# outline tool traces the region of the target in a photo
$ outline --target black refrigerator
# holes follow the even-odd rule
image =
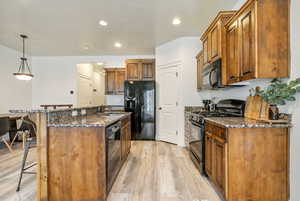
[[[156,119],[155,112],[156,108],[155,107],[155,81],[125,81],[124,105],[126,112],[132,112],[132,125],[131,123],[132,131],[132,140],[155,140],[155,123]]]

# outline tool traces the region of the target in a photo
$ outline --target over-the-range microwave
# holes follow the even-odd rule
[[[221,88],[225,87],[222,84],[222,60],[220,59],[217,60],[203,67],[202,72],[203,80],[202,78],[203,84],[203,89],[214,89]]]

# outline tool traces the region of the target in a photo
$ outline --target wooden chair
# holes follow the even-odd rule
[[[0,120],[0,142],[4,142],[5,146],[6,145],[10,152],[13,152],[12,148],[8,142],[7,141],[7,137],[9,140],[9,130],[10,126],[9,117],[1,117]]]

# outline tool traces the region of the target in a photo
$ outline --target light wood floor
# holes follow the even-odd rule
[[[162,142],[146,142],[136,141],[132,143],[132,149],[127,161],[124,165],[114,185],[108,198],[108,201],[199,201],[220,201],[220,200],[206,179],[202,178],[190,159],[188,151],[177,146]],[[12,153],[4,153],[0,151],[0,201],[35,201],[36,185],[35,176],[31,175],[25,175],[23,181],[20,193],[15,193],[22,155],[21,149]],[[35,160],[35,152],[29,156],[30,160]]]

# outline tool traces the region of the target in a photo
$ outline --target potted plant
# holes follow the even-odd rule
[[[296,100],[295,95],[300,92],[300,78],[297,79],[289,82],[284,82],[280,79],[273,79],[268,87],[262,90],[256,90],[256,95],[260,95],[264,101],[266,101],[269,105],[270,103],[269,115],[269,119],[274,120],[280,119],[279,118],[279,110],[277,106],[280,105],[284,105],[289,101],[294,101]]]

